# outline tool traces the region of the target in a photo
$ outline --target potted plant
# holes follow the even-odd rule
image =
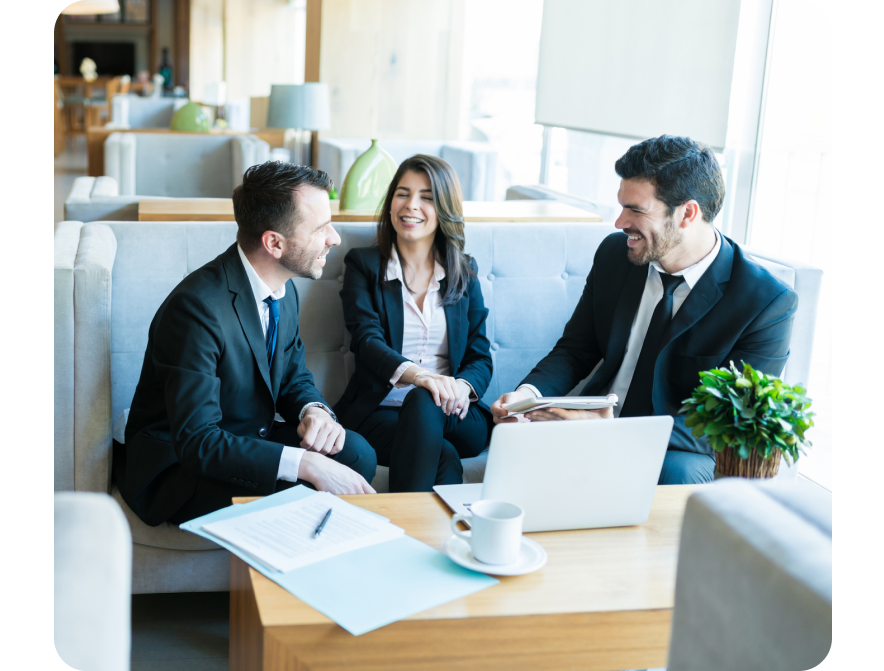
[[[701,383],[684,403],[679,412],[687,415],[685,425],[691,429],[694,437],[706,436],[707,440],[716,453],[716,468],[722,475],[755,478],[769,478],[776,475],[782,454],[792,464],[810,443],[804,433],[812,426],[814,413],[808,412],[811,402],[802,385],[790,386],[779,379],[762,373],[744,362],[741,373],[731,361],[730,369],[720,368],[700,373]]]

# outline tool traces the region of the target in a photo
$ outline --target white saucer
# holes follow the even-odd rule
[[[469,543],[453,534],[447,541],[445,547],[446,554],[456,563],[468,569],[492,575],[512,576],[530,573],[543,567],[547,561],[547,555],[544,548],[531,539],[523,536],[519,558],[513,563],[502,565],[494,565],[481,562],[473,557]]]

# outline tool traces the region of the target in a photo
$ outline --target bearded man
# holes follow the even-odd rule
[[[614,165],[621,182],[617,198],[623,209],[614,226],[622,231],[608,236],[599,247],[580,300],[555,347],[512,392],[505,394],[490,407],[496,423],[516,421],[501,405],[534,397],[565,395],[598,366],[580,395],[616,394],[621,402],[613,409],[589,411],[548,408],[525,414],[532,421],[671,415],[675,421],[659,484],[685,484],[712,481],[715,463],[712,450],[704,438],[693,438],[678,410],[698,384],[700,371],[745,361],[767,374],[781,375],[788,357],[792,325],[798,301],[796,293],[746,256],[740,246],[716,230],[712,223],[723,205],[725,190],[720,168],[710,148],[686,137],[661,136],[632,146]]]
[[[238,241],[215,259],[185,277],[160,306],[150,326],[148,343],[125,431],[125,444],[114,446],[114,476],[124,500],[145,523],[155,526],[165,521],[180,523],[229,505],[233,496],[267,495],[300,483],[337,494],[375,493],[369,484],[377,469],[374,450],[357,434],[343,429],[313,383],[299,331],[299,296],[292,277],[319,279],[329,251],[341,241],[332,225],[328,192],[333,186],[326,172],[274,161],[249,168],[233,194]]]

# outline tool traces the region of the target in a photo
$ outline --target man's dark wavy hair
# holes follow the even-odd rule
[[[264,231],[272,230],[288,238],[292,236],[300,218],[298,207],[298,191],[307,185],[330,192],[334,184],[326,172],[310,167],[275,161],[269,161],[249,167],[244,174],[242,183],[233,190],[234,215],[238,226],[237,240],[244,251],[250,252],[260,246]]]
[[[704,221],[711,223],[721,210],[725,195],[725,187],[720,167],[711,148],[687,137],[663,135],[634,145],[615,163],[615,172],[623,179],[647,180],[654,185],[657,198],[668,206],[667,216],[671,216],[675,208],[689,200],[696,200],[700,207]]]

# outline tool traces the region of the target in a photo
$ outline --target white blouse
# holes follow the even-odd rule
[[[447,321],[442,301],[440,282],[446,276],[444,268],[436,260],[433,278],[430,282],[423,304],[423,309],[418,308],[413,295],[406,288],[401,265],[395,245],[386,270],[386,280],[400,279],[402,289],[404,321],[402,345],[402,355],[409,359],[397,368],[390,380],[394,387],[380,404],[382,406],[401,406],[406,395],[415,386],[400,384],[399,380],[404,372],[414,364],[418,364],[426,371],[446,376],[450,375],[449,352],[447,333]]]

